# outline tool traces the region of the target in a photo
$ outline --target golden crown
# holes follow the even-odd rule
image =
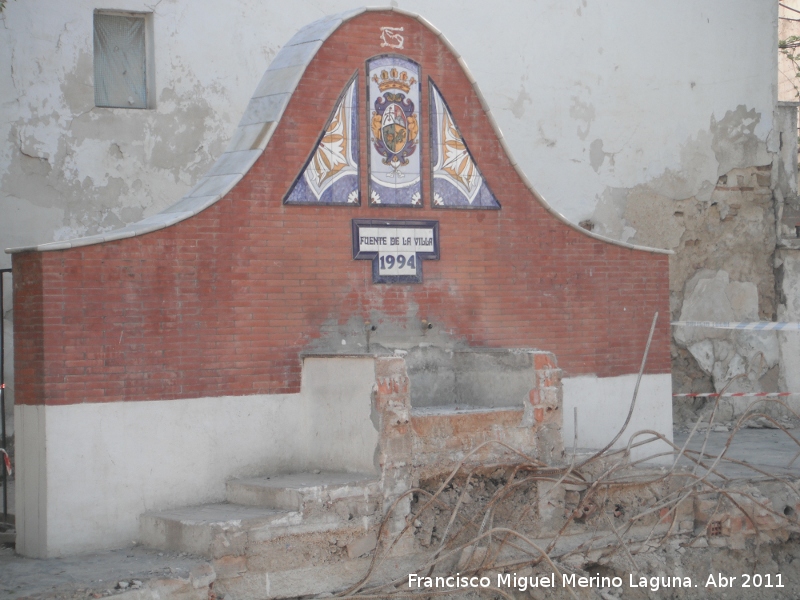
[[[396,68],[392,68],[388,71],[382,70],[379,78],[377,74],[372,77],[373,81],[378,85],[380,91],[383,92],[389,89],[399,89],[407,93],[409,92],[411,86],[417,82],[414,77],[409,78],[408,73],[404,71],[400,71]]]

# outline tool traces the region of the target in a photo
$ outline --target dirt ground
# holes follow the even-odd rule
[[[16,554],[11,546],[0,547],[0,600],[9,600],[22,598],[39,600],[56,598],[65,600],[92,599],[119,594],[143,585],[146,581],[154,579],[188,579],[192,570],[206,562],[202,558],[153,550],[138,546],[80,556],[39,560],[24,558]]]
[[[705,598],[723,598],[727,600],[782,599],[800,599],[800,539],[793,539],[786,543],[769,545],[739,551],[713,548],[694,549],[671,546],[649,554],[640,554],[634,557],[638,569],[634,571],[628,559],[619,559],[614,567],[587,565],[583,570],[584,576],[619,577],[612,584],[622,583],[618,588],[613,586],[575,589],[578,598],[631,599],[687,600]],[[514,598],[528,598],[560,600],[576,597],[563,587],[552,589],[530,588],[523,593],[518,591],[519,585],[517,590],[509,590]],[[564,581],[556,577],[559,584]],[[673,587],[680,582],[681,587]]]
[[[538,600],[688,600],[711,598],[730,600],[795,600],[800,597],[800,539],[792,539],[786,543],[763,546],[742,551],[709,548],[699,549],[669,547],[646,555],[638,555],[635,559],[638,569],[635,573],[625,558],[617,568],[603,566],[589,566],[580,571],[564,569],[555,579],[556,587],[531,587],[528,582],[550,582],[553,573],[550,567],[524,567],[504,572],[487,572],[481,575],[489,578],[490,586],[484,589],[437,589],[435,596],[420,589],[414,590],[406,586],[392,594],[381,596],[362,596],[393,598],[410,597],[430,599],[446,597],[467,600],[526,600],[532,598]],[[596,577],[593,587],[567,589],[562,585],[564,576],[571,578],[574,573],[576,584],[579,577]],[[301,600],[336,596],[332,595],[305,596]],[[679,579],[681,587],[674,587]]]
[[[485,598],[562,600],[570,598],[611,600],[723,598],[727,600],[766,599],[800,599],[800,492],[800,460],[788,468],[798,448],[783,429],[751,428],[738,432],[725,454],[735,460],[702,477],[661,467],[647,471],[643,482],[637,471],[600,460],[571,471],[544,469],[539,465],[496,466],[462,471],[453,477],[420,482],[421,490],[413,495],[408,523],[417,550],[434,554],[444,541],[448,549],[456,549],[450,562],[442,561],[430,575],[470,576],[466,584],[455,589],[422,581],[417,585],[401,584],[378,593],[367,586],[354,597]],[[135,547],[61,559],[34,560],[20,557],[8,546],[0,548],[0,600],[93,599],[124,594],[124,600],[189,600],[182,590],[205,595],[214,572],[205,558]],[[512,564],[487,549],[486,540],[475,542],[487,529],[507,527],[531,539],[566,533],[585,540],[615,532],[621,543],[583,543],[577,548],[560,547],[549,553],[555,564],[531,564],[532,557]],[[732,431],[719,429],[693,438],[687,446],[714,455],[724,450]],[[627,525],[639,513],[649,515],[635,523],[655,528],[671,522],[668,534],[661,533],[643,541]],[[224,588],[211,589],[208,600],[256,600],[225,595]],[[676,430],[676,442],[682,446],[689,433]],[[764,478],[751,468],[767,469],[775,476]],[[490,544],[497,550],[502,536],[495,534]],[[457,550],[475,543],[475,550]],[[574,588],[565,587],[564,575]],[[334,597],[332,592],[314,597]]]

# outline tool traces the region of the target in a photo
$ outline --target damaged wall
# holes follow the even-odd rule
[[[765,143],[772,127],[776,75],[774,66],[777,7],[772,1],[714,1],[699,7],[688,0],[631,9],[627,2],[571,1],[488,7],[479,3],[391,2],[407,10],[424,12],[464,54],[514,152],[546,199],[575,222],[597,216],[603,229],[622,239],[649,238],[630,220],[611,222],[594,208],[616,190],[629,190],[643,184],[669,198],[708,200],[718,177],[733,168],[771,164]],[[0,101],[4,115],[0,131],[0,169],[3,222],[0,237],[7,248],[109,231],[166,207],[182,195],[222,151],[259,78],[278,49],[303,24],[361,3],[325,1],[303,10],[285,10],[283,3],[240,0],[223,6],[210,0],[145,2],[33,0],[8,4],[3,14]],[[154,13],[155,110],[98,109],[94,107],[92,57],[92,10],[101,8]],[[727,40],[747,37],[747,47],[727,44]],[[216,35],[220,44],[197,43]],[[476,34],[492,44],[474,44]],[[576,43],[563,45],[565,33]]]
[[[690,0],[636,6],[624,1],[573,0],[487,6],[482,3],[401,1],[390,4],[426,15],[462,51],[515,155],[544,197],[567,217],[620,240],[677,250],[671,282],[673,320],[680,317],[686,292],[702,278],[755,285],[758,302],[746,314],[770,319],[777,309],[769,237],[774,235],[770,190],[776,187],[773,165],[782,147],[775,128],[777,3],[770,0],[713,0],[700,5]],[[289,10],[278,0],[180,1],[29,0],[7,4],[0,33],[0,111],[0,243],[7,248],[104,232],[157,212],[178,199],[221,153],[260,76],[278,50],[304,23],[361,4],[357,1],[325,1]],[[92,11],[99,8],[154,13],[155,108],[151,110],[100,109],[93,106]],[[714,371],[729,373],[736,354],[750,367],[751,357],[718,342],[712,363],[700,361],[678,339],[672,352],[677,390],[705,390],[725,383]],[[772,389],[775,365],[753,371],[752,388]]]
[[[644,205],[662,206],[664,220],[671,228],[661,232],[662,239],[673,238],[669,246],[677,251],[670,265],[672,319],[682,321],[797,321],[800,314],[793,305],[800,285],[800,270],[794,256],[798,247],[795,223],[797,214],[797,106],[783,103],[776,107],[774,129],[765,146],[751,144],[758,154],[746,154],[741,162],[765,163],[752,167],[738,167],[721,174],[707,201],[698,196],[676,202],[652,197]],[[674,330],[673,361],[674,388],[676,392],[706,392],[710,391],[751,392],[800,391],[795,374],[800,366],[797,350],[796,333],[760,332],[681,327]],[[721,404],[722,418],[729,419],[742,414],[753,398],[724,399]],[[797,399],[792,397],[785,401],[797,408]],[[658,239],[658,233],[654,232],[650,239]]]
[[[746,321],[773,320],[776,311],[773,260],[776,233],[772,194],[769,186],[770,170],[768,166],[745,169],[734,169],[723,175],[707,201],[694,198],[672,203],[675,221],[680,224],[682,231],[671,266],[671,301],[674,319],[684,321]],[[749,389],[775,391],[777,383],[776,373],[770,370],[778,364],[774,334],[753,334],[704,329],[680,328],[674,331],[676,346],[673,350],[677,366],[691,363],[684,350],[688,349],[705,375],[711,375],[717,392],[735,376],[747,372],[749,381],[737,380],[734,391]],[[689,366],[686,371],[675,370],[677,391],[707,391]],[[769,373],[768,381],[758,382]]]
[[[243,72],[261,72],[276,48],[257,45],[256,50],[233,58],[220,56],[220,47],[209,50],[196,43],[207,26],[208,10],[189,10],[174,2],[160,2],[154,22],[155,34],[154,54],[157,85],[154,110],[99,109],[94,107],[92,28],[93,8],[151,11],[146,3],[94,2],[59,3],[35,1],[5,8],[2,50],[7,54],[0,85],[4,115],[0,149],[0,213],[6,216],[0,226],[0,238],[6,246],[45,240],[62,240],[115,229],[165,208],[182,195],[221,153],[234,124],[251,93],[252,84],[235,85],[236,76]],[[232,32],[241,30],[241,20],[220,9],[212,21],[215,27]],[[226,63],[237,65],[232,81],[221,75]]]
[[[756,132],[763,116],[741,104],[718,121],[711,119],[708,134],[701,134],[684,147],[686,170],[679,173],[668,172],[658,178],[631,188],[613,188],[604,193],[596,208],[594,220],[599,231],[638,243],[673,249],[670,278],[672,320],[685,321],[735,321],[772,320],[777,312],[773,263],[776,241],[775,210],[773,198],[773,164],[780,161],[780,133],[774,133],[760,141]],[[731,391],[776,391],[779,382],[776,334],[751,334],[705,329],[675,328],[672,360],[675,392],[720,391],[735,375],[747,374],[735,382]]]

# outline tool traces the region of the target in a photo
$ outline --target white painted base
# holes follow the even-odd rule
[[[637,378],[636,373],[617,377],[601,378],[594,376],[583,376],[563,379],[563,438],[565,449],[572,449],[575,429],[573,416],[574,408],[578,408],[578,449],[599,450],[611,441],[622,427],[628,414]],[[645,429],[656,430],[672,441],[672,387],[670,374],[643,375],[641,381],[634,411],[630,423],[618,441],[614,444],[614,448],[625,448],[632,434]],[[668,444],[659,441],[636,448],[632,451],[632,458],[636,460],[659,453],[672,451]],[[660,460],[663,464],[672,460],[669,456]],[[642,441],[652,436],[637,437],[635,441]]]
[[[299,394],[52,406],[15,406],[19,450],[16,503],[18,539],[17,552],[30,557],[53,557],[130,544],[137,536],[139,515],[146,511],[224,500],[226,481],[236,477],[317,469],[373,473],[378,434],[370,418],[374,365],[373,358],[307,358],[304,362],[302,388]]]
[[[376,473],[374,459],[379,437],[371,418],[371,393],[375,378],[373,358],[306,358],[300,394],[47,406],[15,406],[18,451],[16,507],[19,553],[33,557],[53,557],[127,545],[137,537],[139,515],[145,512],[225,500],[225,484],[229,479],[273,473],[319,470]],[[632,375],[613,378],[580,377],[564,380],[565,446],[572,445],[572,407],[579,406],[579,447],[599,448],[610,440],[625,420],[636,377]],[[645,428],[656,429],[671,438],[671,384],[669,375],[644,376],[633,421],[618,446],[625,444],[630,433]],[[650,446],[634,455],[638,456],[658,451]]]

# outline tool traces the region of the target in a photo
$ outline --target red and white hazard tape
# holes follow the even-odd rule
[[[13,473],[13,471],[8,453],[4,449],[0,448],[0,451],[3,455],[4,464],[8,475],[11,476]]]
[[[739,393],[726,393],[722,394],[716,393],[693,393],[673,394],[673,397],[751,397],[783,397],[795,395],[800,395],[800,392],[768,392],[750,393],[743,392]]]
[[[768,331],[772,330],[783,331],[800,331],[800,322],[768,322],[764,321],[748,322],[722,322],[700,321],[692,321],[680,322],[671,322],[672,326],[725,329],[753,331]]]

